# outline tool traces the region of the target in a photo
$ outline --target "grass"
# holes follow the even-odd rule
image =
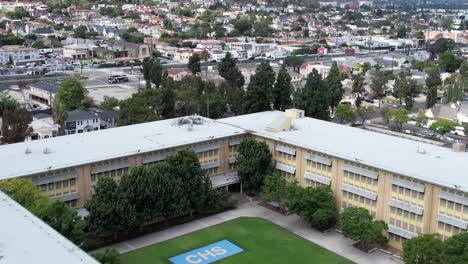
[[[141,264],[149,263],[154,264],[167,264],[171,263],[168,259],[173,257],[203,246],[226,239],[245,250],[237,255],[230,256],[215,263],[220,264],[259,264],[263,263],[274,264],[297,263],[305,264],[309,263],[320,264],[349,264],[353,262],[331,252],[280,227],[266,220],[258,218],[240,218],[201,230],[143,248],[123,254],[121,257],[122,264],[132,264],[136,263]]]

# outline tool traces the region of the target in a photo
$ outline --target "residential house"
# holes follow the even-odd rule
[[[38,114],[33,116],[31,124],[32,132],[26,139],[25,141],[28,141],[44,139],[48,138],[55,137],[58,135],[59,125],[55,123],[52,116],[47,114]]]
[[[148,45],[140,43],[135,43],[129,42],[122,40],[118,41],[112,45],[112,49],[116,55],[114,58],[127,57],[137,59],[143,59],[150,56],[150,53]]]
[[[35,101],[46,105],[50,107],[52,105],[56,95],[58,93],[59,83],[51,81],[43,80],[41,80],[32,84],[31,85],[29,91],[29,97],[30,99]]]
[[[67,118],[64,123],[64,131],[66,135],[79,133],[90,132],[100,129],[100,119],[94,115],[86,111],[76,109],[70,112],[69,111]]]
[[[172,78],[175,81],[179,81],[183,79],[188,76],[192,76],[192,72],[190,70],[186,69],[185,69],[172,68],[167,70],[168,74],[168,76]]]

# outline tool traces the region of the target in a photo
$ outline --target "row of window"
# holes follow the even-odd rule
[[[281,176],[284,177],[289,180],[294,180],[295,178],[295,174],[292,174],[284,171],[278,170]]]
[[[468,217],[468,206],[467,206],[457,203],[443,199],[440,199],[440,206],[439,211],[443,212],[449,216],[453,216],[452,212],[453,213],[459,212],[460,213],[467,214],[467,219]]]
[[[309,179],[305,179],[306,185],[306,186],[311,187],[320,187],[329,186],[322,183],[314,181]]]
[[[280,151],[276,151],[276,157],[281,159],[290,161],[294,162],[296,161],[296,157],[295,155],[291,155]]]
[[[309,160],[307,160],[307,166],[312,169],[324,172],[326,172],[330,173],[332,168],[332,166],[328,166],[328,165],[313,161]]]
[[[378,180],[374,179],[361,175],[346,171],[344,171],[344,177],[343,182],[347,183],[351,185],[359,187],[364,189],[369,190],[376,192],[378,184]]]
[[[464,232],[466,232],[466,230],[453,226],[452,225],[441,222],[438,222],[438,224],[437,228],[438,228],[437,232],[439,235],[440,239],[444,240],[454,235]]]
[[[206,160],[208,159],[209,161],[218,160],[218,155],[219,151],[218,149],[214,149],[214,150],[205,151],[203,152],[197,153],[197,156],[199,160]]]
[[[392,185],[392,192],[391,196],[399,200],[403,200],[406,201],[420,205],[424,205],[424,193],[423,193],[413,190],[406,188],[400,186]]]
[[[50,183],[46,184],[38,185],[37,187],[41,192],[46,193],[51,197],[58,196],[70,193],[76,192],[77,188],[76,187],[76,180],[74,177],[73,179],[69,179]]]
[[[130,168],[123,168],[119,169],[113,170],[97,173],[93,174],[91,174],[91,181],[93,184],[94,185],[99,178],[102,177],[120,177],[128,173],[129,169]]]

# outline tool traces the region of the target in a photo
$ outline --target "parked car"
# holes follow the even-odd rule
[[[118,83],[127,82],[129,81],[127,76],[125,75],[113,75],[108,78],[109,83],[111,84]]]

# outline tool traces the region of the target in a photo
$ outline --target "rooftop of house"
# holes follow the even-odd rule
[[[43,80],[41,80],[32,84],[31,83],[31,87],[39,89],[46,91],[50,91],[51,93],[56,94],[60,85],[59,83],[51,81]]]
[[[0,230],[0,259],[2,264],[35,263],[39,263],[60,264],[64,263],[71,264],[98,264],[100,263],[88,255],[83,251],[56,231],[13,200],[4,193],[0,191],[0,212],[2,223]]]

